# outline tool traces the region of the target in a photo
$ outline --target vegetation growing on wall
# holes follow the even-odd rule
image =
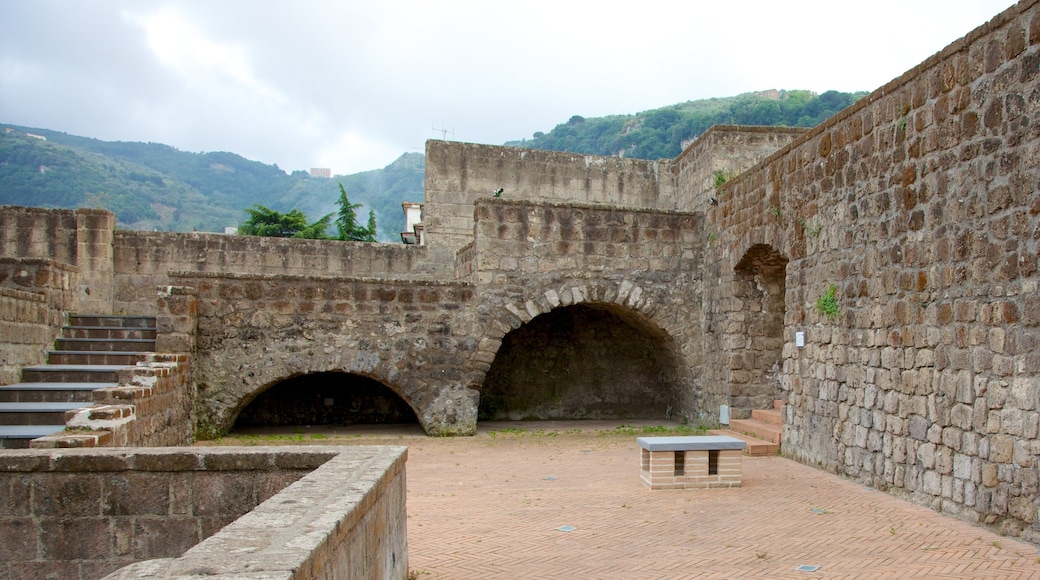
[[[836,285],[832,283],[828,287],[826,291],[817,299],[815,306],[816,310],[821,314],[832,320],[838,317],[840,313],[840,309],[837,300],[837,290]]]

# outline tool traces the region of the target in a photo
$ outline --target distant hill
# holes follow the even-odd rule
[[[38,128],[0,124],[0,204],[64,208],[101,207],[114,211],[122,229],[173,231],[222,231],[225,226],[238,226],[246,217],[244,210],[258,203],[280,212],[299,209],[313,221],[337,210],[338,184],[342,182],[352,203],[363,203],[359,218],[365,222],[369,207],[376,212],[379,240],[398,241],[405,224],[401,203],[407,201],[423,202],[424,155],[408,152],[383,169],[318,179],[301,170],[288,174],[275,165],[265,165],[228,152],[190,153],[157,143],[109,142]],[[547,133],[535,132],[533,138],[505,143],[510,146],[646,159],[674,158],[684,146],[715,124],[732,124],[813,127],[868,93],[789,91],[767,91],[729,97],[693,101],[634,114],[585,119],[577,114]]]
[[[109,142],[44,129],[5,125],[0,134],[0,204],[67,208],[82,207],[103,207],[116,213],[120,229],[175,231],[222,231],[225,226],[238,226],[245,217],[244,209],[258,203],[281,212],[297,207],[313,220],[337,210],[338,184],[342,182],[352,202],[365,204],[360,217],[366,220],[369,207],[376,211],[380,239],[395,240],[404,227],[401,201],[423,201],[424,155],[415,153],[406,154],[384,169],[330,178],[314,178],[300,170],[288,175],[275,165],[265,165],[228,152],[190,153],[157,143]]]
[[[773,90],[744,94],[733,97],[697,100],[630,115],[617,115],[587,119],[576,115],[547,133],[534,133],[533,138],[506,143],[512,146],[589,154],[654,160],[677,157],[687,144],[715,124],[809,127],[815,126],[866,95],[867,92],[846,93],[831,91],[818,95],[810,91],[798,90]]]

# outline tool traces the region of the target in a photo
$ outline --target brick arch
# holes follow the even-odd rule
[[[736,300],[734,307],[728,314],[727,337],[723,344],[729,345],[727,383],[730,388],[729,395],[732,415],[736,418],[745,418],[755,408],[771,408],[773,400],[780,398],[780,383],[786,307],[786,269],[789,259],[768,244],[751,244],[734,266],[731,281],[731,294]]]

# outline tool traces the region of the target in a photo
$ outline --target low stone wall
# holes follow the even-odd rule
[[[405,449],[397,447],[285,447],[281,448],[185,448],[40,451],[12,449],[0,457],[0,577],[90,580],[112,573],[112,578],[211,576],[248,573],[289,578],[404,578],[407,570],[404,481]]]
[[[433,264],[425,247],[412,245],[275,238],[195,233],[188,234],[178,233],[119,231],[114,237],[114,308],[116,312],[128,314],[150,314],[156,287],[177,283],[169,275],[174,272],[283,275],[294,276],[320,275],[357,277],[378,276],[399,279],[427,279],[437,276],[447,279],[451,274],[451,263]]]

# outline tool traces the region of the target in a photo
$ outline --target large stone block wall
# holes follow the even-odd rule
[[[450,261],[458,250],[473,240],[473,203],[500,188],[506,190],[502,198],[563,203],[598,204],[658,209],[675,209],[675,191],[671,160],[649,161],[432,140],[427,142],[424,220],[427,244],[444,260]]]
[[[433,277],[447,278],[451,276],[451,263],[433,263],[426,248],[413,245],[345,242],[330,240],[309,240],[193,233],[189,234],[122,231],[116,233],[114,241],[114,307],[117,312],[129,314],[149,314],[153,312],[155,288],[172,284],[170,273],[216,273],[300,276],[316,275],[358,277],[378,276],[399,279],[429,279]]]
[[[178,556],[328,460],[329,454],[300,450],[293,459],[268,450],[247,452],[228,450],[8,450],[0,461],[0,554],[0,573],[6,578],[96,579],[136,561]]]
[[[427,432],[436,435],[471,434],[475,431],[477,392],[473,389],[482,377],[470,362],[480,333],[473,307],[474,287],[467,283],[316,277],[182,274],[176,276],[179,285],[198,289],[198,352],[197,363],[199,436],[204,437],[225,433],[239,411],[262,391],[285,379],[307,373],[340,371],[370,377],[384,384],[410,404]]]
[[[14,384],[20,381],[22,367],[44,363],[46,356],[46,345],[54,340],[54,336],[50,310],[43,295],[0,287],[0,367],[0,385]]]
[[[1033,541],[1040,540],[1040,493],[1038,431],[1040,419],[1040,309],[1038,263],[1040,204],[1040,3],[1024,0],[842,113],[725,187],[719,205],[706,213],[707,251],[705,265],[706,325],[718,328],[739,324],[746,314],[734,290],[740,279],[737,266],[751,253],[774,254],[786,264],[783,340],[784,450],[789,455]],[[747,343],[721,341],[704,355],[719,382],[730,376],[728,363]],[[836,313],[816,306],[834,284]],[[805,332],[806,347],[795,347],[795,332]]]
[[[699,244],[702,215],[670,211],[634,210],[609,206],[543,203],[487,198],[476,203],[475,276],[479,293],[478,318],[484,322],[483,334],[477,344],[476,365],[481,372],[490,369],[506,335],[540,315],[576,304],[603,305],[630,323],[634,332],[645,332],[648,341],[660,343],[659,354],[666,368],[657,388],[670,394],[674,414],[699,421],[712,419],[723,400],[720,392],[703,389],[698,379],[701,366],[702,335],[700,326],[701,282],[698,275],[702,258]]]
[[[265,448],[178,448],[38,451],[13,449],[0,458],[0,571],[0,577],[90,580],[111,574],[110,578],[170,578],[198,575],[229,577],[245,573],[298,578],[404,578],[407,572],[404,447],[269,447]]]

